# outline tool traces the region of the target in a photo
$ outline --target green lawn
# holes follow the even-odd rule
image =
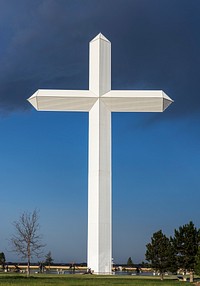
[[[187,282],[180,282],[175,280],[169,279],[162,281],[156,278],[148,278],[140,277],[142,278],[127,276],[123,277],[117,276],[106,276],[84,275],[45,275],[47,274],[41,275],[36,275],[29,277],[31,278],[26,278],[26,276],[19,274],[0,274],[0,286],[18,286],[16,285],[25,286],[62,286],[66,285],[75,286],[73,285],[80,286],[92,286],[99,285],[97,286],[106,285],[112,286],[113,285],[121,286],[119,285],[152,286],[177,286],[182,285],[180,286],[192,285]]]

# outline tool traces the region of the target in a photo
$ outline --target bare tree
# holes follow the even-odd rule
[[[39,257],[42,253],[42,249],[45,245],[40,241],[42,241],[42,237],[39,233],[40,226],[38,221],[39,219],[38,211],[35,209],[32,213],[30,212],[23,212],[18,221],[14,221],[13,224],[15,228],[15,233],[11,239],[12,249],[15,252],[19,255],[21,255],[22,259],[27,259],[27,276],[31,275],[30,274],[30,261],[33,256],[35,256]]]

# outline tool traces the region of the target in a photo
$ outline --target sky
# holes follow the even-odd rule
[[[88,89],[88,78],[89,42],[100,32],[112,42],[112,89],[162,90],[175,101],[164,113],[112,113],[112,171],[113,199],[112,203],[113,225],[113,258],[115,263],[126,263],[130,256],[135,264],[145,260],[146,244],[150,242],[152,234],[160,229],[168,236],[173,235],[175,229],[191,221],[200,229],[200,182],[199,178],[200,162],[200,94],[199,90],[200,72],[200,0],[194,0],[46,0],[0,0],[0,193],[0,251],[5,253],[7,261],[21,260],[10,249],[10,239],[14,232],[13,222],[17,220],[24,211],[32,212],[36,208],[39,212],[40,232],[46,245],[44,253],[51,251],[54,262],[87,262],[87,189],[88,155],[88,114],[72,112],[38,112],[26,101],[38,88],[61,89]]]

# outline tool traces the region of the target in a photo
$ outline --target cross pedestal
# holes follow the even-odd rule
[[[111,90],[111,44],[102,34],[98,34],[90,43],[89,82],[89,90],[37,90],[28,100],[37,110],[48,111],[82,111],[89,112],[89,159],[88,182],[88,249],[87,266],[96,274],[112,274],[112,198],[111,175],[111,112],[162,112],[173,102],[163,91],[157,90],[152,91],[142,90],[138,91],[130,90]]]

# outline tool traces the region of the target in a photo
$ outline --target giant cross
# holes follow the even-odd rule
[[[28,100],[38,111],[72,111],[89,112],[89,153],[88,176],[88,248],[87,265],[95,274],[112,274],[112,198],[111,175],[111,112],[162,112],[173,102],[162,90],[111,90],[111,44],[109,40],[100,33],[90,42],[89,55],[89,90],[60,90],[40,89],[33,94]]]

